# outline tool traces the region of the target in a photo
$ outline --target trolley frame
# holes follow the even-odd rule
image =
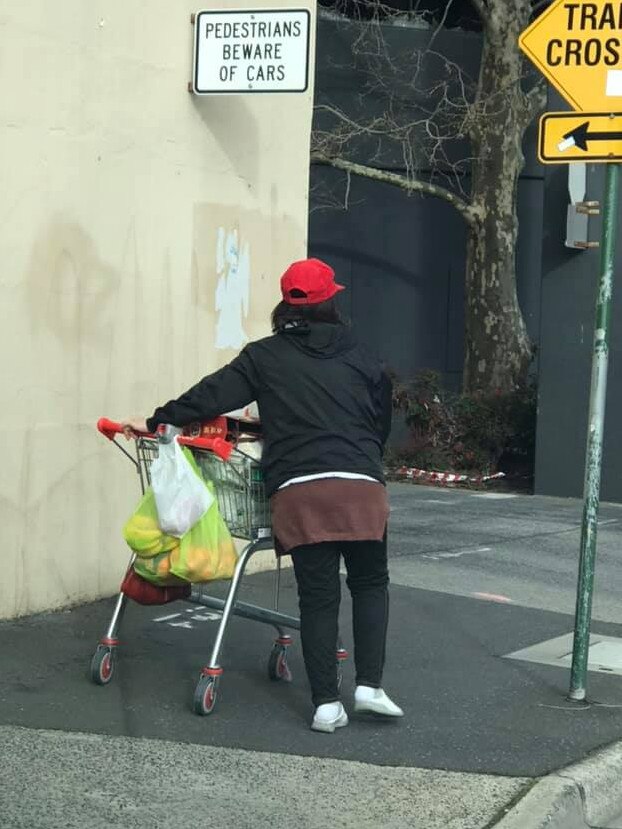
[[[241,464],[242,473],[238,474],[239,482],[229,474],[225,476],[225,484],[231,482],[241,490],[250,484],[260,500],[248,501],[242,510],[242,520],[232,513],[231,493],[215,481],[216,496],[224,518],[233,536],[249,541],[240,553],[225,600],[208,595],[204,585],[193,585],[189,596],[184,601],[219,611],[221,616],[209,661],[201,670],[194,696],[194,711],[205,716],[214,710],[223,669],[220,660],[225,634],[232,615],[272,626],[278,631],[268,661],[268,673],[271,680],[289,682],[293,678],[288,663],[288,648],[294,643],[287,630],[300,630],[300,619],[278,611],[281,576],[281,560],[277,557],[274,588],[274,608],[270,609],[238,601],[237,596],[248,563],[254,554],[274,547],[269,520],[269,508],[258,473],[259,464],[238,448],[219,437],[189,437],[181,435],[175,437],[181,445],[191,448],[201,469],[201,459],[209,459],[212,472],[216,469],[211,462],[217,458],[223,469],[232,468],[236,458]],[[156,457],[159,443],[172,439],[168,429],[156,434],[146,433],[135,436],[135,457],[117,439],[123,430],[120,424],[102,417],[96,426],[133,464],[138,475],[143,495],[150,482],[150,463]],[[101,638],[91,662],[91,678],[97,685],[107,685],[113,677],[117,659],[118,637],[128,599],[122,589],[119,594],[105,635]],[[349,656],[339,640],[336,654],[339,686],[342,678],[341,664]],[[136,556],[132,554],[126,572],[133,566]]]

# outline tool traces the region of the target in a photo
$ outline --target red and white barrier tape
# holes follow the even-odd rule
[[[450,483],[457,483],[466,482],[480,484],[492,480],[500,479],[505,477],[505,473],[501,472],[491,475],[475,477],[470,477],[466,474],[448,473],[428,471],[416,468],[401,467],[395,471],[395,474],[411,479],[417,479],[431,482]]]

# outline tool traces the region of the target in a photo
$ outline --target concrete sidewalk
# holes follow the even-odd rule
[[[589,676],[590,703],[583,707],[567,702],[568,662],[564,647],[554,645],[572,631],[580,503],[539,498],[487,499],[472,493],[394,484],[391,547],[393,577],[390,632],[385,687],[407,711],[403,722],[357,721],[331,736],[308,731],[311,708],[298,645],[291,652],[292,684],[268,682],[265,668],[273,636],[271,629],[236,618],[230,628],[218,705],[213,715],[202,719],[191,712],[192,691],[216,629],[214,615],[182,604],[158,608],[128,607],[117,672],[110,686],[100,689],[89,682],[87,664],[111,612],[111,601],[0,624],[2,671],[0,678],[0,815],[12,815],[9,827],[103,826],[194,827],[207,815],[239,826],[356,827],[374,826],[473,829],[491,826],[538,780],[622,738],[622,676],[603,665]],[[597,603],[593,632],[607,655],[622,633],[616,618],[615,589],[621,578],[617,555],[622,537],[622,508],[603,507],[599,571],[606,584]],[[240,599],[269,606],[272,595],[272,574],[249,576]],[[292,572],[283,575],[282,610],[295,613],[296,598]],[[579,780],[571,794],[594,796],[599,784]],[[350,646],[349,600],[344,596],[341,631]],[[343,690],[347,706],[353,689],[352,666],[347,664]],[[524,800],[520,829],[529,829],[523,810],[544,789],[536,787]],[[615,814],[617,791],[607,782],[609,803],[606,821]],[[25,800],[20,785],[34,793]]]
[[[13,829],[111,829],[193,829],[202,825],[291,829],[314,829],[364,827],[447,829],[477,829],[489,820],[496,807],[523,789],[526,781],[477,775],[406,768],[387,768],[356,762],[247,751],[134,738],[34,730],[0,726],[3,760],[0,770],[0,825]]]

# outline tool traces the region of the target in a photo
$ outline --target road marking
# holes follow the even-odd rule
[[[220,621],[222,614],[217,612],[202,612],[193,607],[185,610],[185,613],[192,614],[190,620],[184,619],[182,613],[176,613],[154,618],[152,621],[155,623],[165,623],[171,627],[187,629],[195,629],[191,621],[206,622]]]
[[[620,519],[607,519],[603,520],[599,520],[597,525],[602,526],[607,525],[615,523],[619,523]]]
[[[154,622],[164,622],[173,619],[177,618],[182,615],[179,613],[174,613],[176,614],[171,614],[166,616],[160,617],[153,619]]]
[[[501,594],[493,594],[482,592],[476,592],[471,594],[474,597],[480,599],[494,602],[499,603],[513,603],[513,600],[510,598]]]
[[[475,493],[470,497],[487,499],[494,500],[499,500],[512,499],[518,497],[518,495],[511,493]]]
[[[421,558],[433,560],[447,559],[458,558],[467,555],[475,555],[475,554],[491,552],[493,548],[485,547],[480,547],[475,549],[467,549],[454,552],[448,552],[432,554],[425,554],[421,556]]]

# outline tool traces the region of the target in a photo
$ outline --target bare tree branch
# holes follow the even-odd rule
[[[390,48],[392,26],[380,21],[365,21],[360,25],[352,24],[352,53],[348,68],[360,78],[359,91],[345,111],[333,101],[320,102],[315,108],[316,117],[312,140],[313,150],[322,158],[341,158],[362,162],[373,168],[401,166],[407,179],[429,178],[431,183],[436,180],[467,200],[463,185],[472,160],[468,144],[469,121],[472,117],[472,103],[477,83],[457,62],[428,47],[413,49],[409,45],[396,50]]]
[[[439,33],[444,27],[450,10],[454,0],[446,0],[446,6],[443,14],[428,44],[428,49],[431,50],[434,43]]]
[[[316,151],[311,156],[311,163],[332,167],[345,172],[348,176],[355,175],[396,186],[410,193],[416,192],[442,199],[452,205],[462,216],[469,225],[475,225],[480,217],[478,211],[464,199],[450,190],[441,186],[377,168],[352,162],[342,158],[328,156]]]

